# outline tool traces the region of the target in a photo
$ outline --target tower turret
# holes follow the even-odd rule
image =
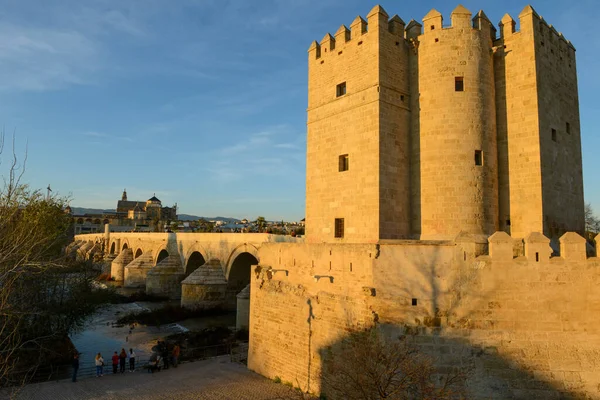
[[[475,17],[475,26],[471,26],[471,12],[460,5],[451,14],[451,27],[443,28],[441,14],[434,9],[423,18],[424,32],[418,39],[418,75],[420,118],[420,214],[421,238],[450,238],[462,231],[473,234],[491,234],[497,230],[498,210],[496,123],[492,50],[492,30],[481,14]]]

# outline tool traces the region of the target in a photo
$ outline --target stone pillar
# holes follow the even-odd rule
[[[128,288],[145,288],[147,275],[150,270],[155,267],[152,251],[147,251],[127,265],[124,270],[124,286]]]
[[[220,261],[217,259],[212,259],[197,269],[185,279],[183,280],[182,285],[181,306],[190,309],[207,309],[221,307],[225,307],[227,296],[227,284]]]
[[[552,249],[549,244],[551,240],[539,232],[533,232],[526,236],[525,241],[525,255],[528,260],[532,262],[547,262],[552,254]]]
[[[104,240],[103,242],[104,254],[109,254],[110,250],[109,246],[110,244],[110,224],[106,223],[104,227]]]
[[[563,259],[571,261],[584,261],[587,259],[586,246],[586,240],[575,232],[568,232],[559,238],[560,244],[560,254]]]
[[[177,253],[168,256],[159,263],[147,273],[146,282],[146,293],[149,294],[165,297],[172,299],[180,299],[182,290],[181,287],[181,283],[185,276],[185,272],[182,265],[180,255]]]
[[[488,238],[489,246],[489,254],[493,261],[512,261],[513,257],[513,240],[506,232],[502,231],[496,232]]]
[[[133,261],[133,253],[132,249],[127,248],[120,253],[111,263],[111,277],[118,281],[124,281],[124,270],[127,265]]]

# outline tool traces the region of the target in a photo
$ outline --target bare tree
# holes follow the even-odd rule
[[[585,221],[585,228],[586,232],[589,232],[595,234],[600,232],[600,220],[595,214],[590,203],[586,203],[584,211]]]
[[[442,376],[441,381],[435,382],[434,377],[438,376],[431,359],[424,354],[404,336],[393,339],[384,337],[378,328],[374,327],[368,330],[354,332],[336,348],[330,350],[323,365],[322,378],[322,389],[326,394],[328,399],[369,400],[382,399],[448,399],[461,398],[463,385],[466,379],[466,372],[458,370],[453,374]]]
[[[73,273],[73,266],[69,266],[61,252],[70,239],[71,218],[63,211],[67,199],[54,196],[47,196],[21,183],[24,171],[25,162],[19,160],[14,149],[14,136],[12,155],[0,189],[0,386],[26,381],[41,363],[45,363],[54,356],[59,344],[70,343],[66,335],[83,326],[85,318],[95,309],[89,276]],[[4,148],[4,135],[0,132],[0,157]]]

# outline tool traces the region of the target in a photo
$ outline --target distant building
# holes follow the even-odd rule
[[[172,207],[163,207],[161,201],[154,195],[146,201],[129,201],[127,197],[127,193],[125,188],[122,195],[122,199],[117,202],[117,215],[123,219],[136,220],[149,220],[151,221],[157,219],[164,221],[177,220],[176,205]]]
[[[125,231],[136,230],[149,231],[153,222],[157,219],[161,221],[177,221],[177,206],[169,207],[163,207],[161,201],[154,195],[146,201],[128,201],[126,190],[124,190],[121,199],[117,203],[116,212],[109,212],[94,214],[87,214],[73,215],[74,230],[74,234],[104,232],[104,224],[110,224],[113,231]],[[71,214],[72,210],[71,207],[66,207],[65,212]]]

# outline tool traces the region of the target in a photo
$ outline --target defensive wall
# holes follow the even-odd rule
[[[406,335],[434,360],[440,372],[451,372],[457,367],[470,368],[467,386],[469,399],[513,399],[600,398],[600,291],[596,290],[600,279],[600,258],[586,256],[586,240],[573,232],[560,237],[560,256],[552,256],[549,239],[539,233],[531,233],[524,239],[514,239],[503,232],[496,232],[485,245],[465,234],[452,241],[382,241],[377,244],[357,244],[265,243],[260,249],[260,264],[254,269],[251,283],[249,368],[263,375],[300,385],[302,389],[318,393],[321,389],[320,371],[323,360],[351,331],[377,325],[390,335]]]

